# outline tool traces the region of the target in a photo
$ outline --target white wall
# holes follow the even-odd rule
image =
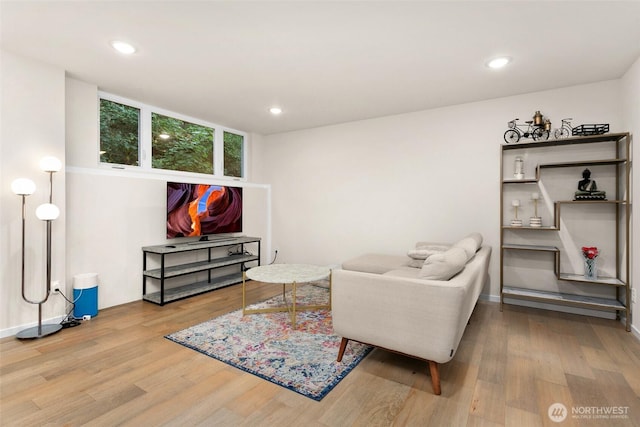
[[[417,240],[454,241],[473,231],[479,231],[493,248],[490,288],[483,291],[496,297],[499,293],[499,208],[500,146],[507,121],[516,117],[527,121],[538,109],[558,127],[561,118],[574,117],[573,125],[584,123],[610,123],[612,131],[622,131],[622,108],[620,100],[620,81],[609,81],[596,84],[566,88],[340,125],[267,136],[261,162],[269,167],[262,170],[261,179],[273,186],[273,245],[279,249],[282,262],[312,262],[331,265],[366,252],[406,253]]]
[[[63,70],[7,52],[1,51],[1,94],[0,173],[0,331],[12,328],[10,333],[14,333],[25,327],[35,325],[38,319],[38,306],[27,304],[21,296],[21,198],[13,194],[10,187],[13,180],[22,177],[32,179],[36,184],[36,192],[26,199],[27,207],[25,273],[28,297],[35,300],[44,297],[46,284],[45,251],[46,244],[45,223],[35,218],[35,210],[38,205],[48,202],[49,192],[49,175],[39,169],[39,162],[42,157],[52,155],[65,162],[64,142],[65,136],[64,110],[65,78]],[[52,279],[64,282],[65,274],[65,171],[64,166],[62,171],[54,174],[53,202],[62,209],[60,218],[52,223]],[[64,305],[61,296],[53,295],[43,306],[43,320],[54,318],[64,313]]]
[[[166,181],[185,179],[175,175],[147,174],[99,167],[97,154],[99,133],[98,126],[99,109],[97,87],[68,77],[66,98],[67,126],[67,159],[69,172],[67,176],[67,205],[69,226],[67,230],[67,289],[72,290],[74,275],[82,273],[99,273],[99,309],[142,299],[142,246],[162,244],[166,242]],[[197,182],[240,186],[244,187],[243,235],[263,237],[262,263],[269,259],[269,186],[255,183],[201,178]],[[250,160],[248,176],[252,174],[251,149],[254,139],[259,140],[260,136],[250,135],[247,150]]]
[[[621,82],[623,97],[624,125],[626,129],[636,136],[633,143],[637,146],[640,142],[639,134],[640,136],[640,58],[638,58],[633,65],[622,78]],[[636,282],[640,276],[640,258],[637,253],[640,248],[640,230],[637,219],[635,222],[636,226],[632,228],[633,233],[632,244],[632,254],[636,254],[632,259],[632,284],[638,294],[637,298],[640,298],[640,285]],[[640,300],[636,299],[636,302],[632,304],[632,324],[636,334],[640,334],[640,313],[637,312],[640,307]],[[636,171],[633,175],[632,188],[633,188],[632,199],[632,203],[640,200],[640,171]],[[639,164],[640,160],[640,151],[637,147],[633,150],[634,156],[634,164]]]

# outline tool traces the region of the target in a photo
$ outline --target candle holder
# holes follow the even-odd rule
[[[511,226],[514,227],[522,227],[523,223],[521,219],[518,219],[518,208],[520,205],[520,200],[516,199],[512,201],[512,206],[514,207],[515,213],[515,218],[511,220]]]
[[[514,178],[520,180],[524,179],[524,163],[522,157],[517,157],[515,158],[514,165]]]
[[[539,193],[536,192],[532,193],[531,198],[534,204],[534,216],[529,218],[530,219],[529,223],[530,227],[542,227],[542,224],[541,217],[538,216],[538,207]]]

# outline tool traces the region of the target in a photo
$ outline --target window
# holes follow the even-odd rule
[[[109,94],[100,92],[100,118],[100,164],[122,170],[126,166],[132,166],[144,170],[161,170],[212,175],[217,177],[244,178],[246,133],[234,130],[133,101]]]
[[[155,168],[197,173],[214,174],[213,152],[214,146],[214,129],[152,112],[152,167]]]
[[[139,165],[139,135],[140,109],[105,99],[100,99],[100,162],[137,166]]]
[[[243,158],[244,136],[225,131],[224,133],[224,175],[232,177],[243,177]]]

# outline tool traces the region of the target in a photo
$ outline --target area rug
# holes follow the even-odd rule
[[[371,347],[355,342],[350,342],[340,363],[336,361],[341,338],[333,333],[330,310],[318,310],[297,312],[297,329],[292,329],[289,314],[285,312],[243,315],[240,309],[189,328],[167,335],[168,339],[315,400],[319,401],[330,391],[371,351]],[[297,288],[297,305],[325,305],[329,297],[328,289],[308,284]],[[282,294],[260,303],[252,305],[249,308],[262,308],[282,305]],[[287,292],[289,302],[292,294]]]

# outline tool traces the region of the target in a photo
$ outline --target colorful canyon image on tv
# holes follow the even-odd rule
[[[215,185],[167,182],[167,238],[202,236],[212,234],[233,233],[242,231],[242,188]]]

